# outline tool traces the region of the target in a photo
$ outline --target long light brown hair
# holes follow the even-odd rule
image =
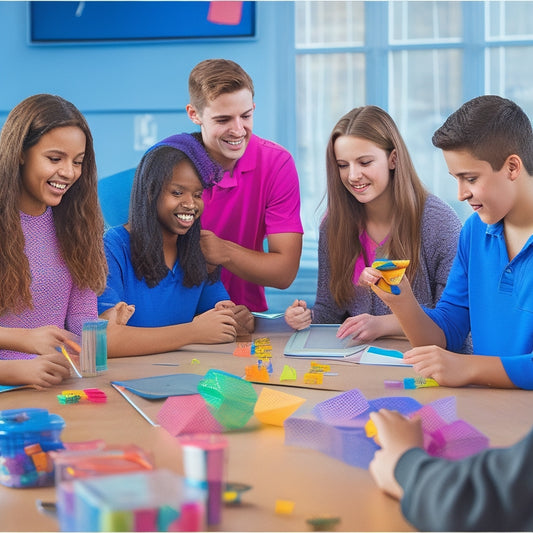
[[[327,232],[330,274],[330,290],[337,304],[342,307],[353,298],[354,290],[352,278],[357,257],[364,253],[359,238],[360,233],[366,228],[366,214],[364,206],[347,190],[341,180],[334,149],[335,142],[338,137],[348,135],[368,140],[387,152],[388,156],[395,149],[397,155],[396,166],[391,172],[390,184],[394,209],[391,232],[386,243],[379,251],[380,256],[392,259],[410,259],[410,264],[407,274],[411,280],[419,267],[421,245],[420,224],[427,192],[417,175],[406,146],[392,118],[381,108],[374,106],[364,106],[352,110],[341,118],[333,129],[328,142],[326,153],[327,187],[327,213],[323,223],[327,225]]]
[[[98,294],[102,293],[106,286],[107,267],[102,240],[104,224],[98,201],[97,190],[97,175],[92,136],[85,118],[73,104],[58,96],[47,94],[39,94],[26,98],[10,112],[0,134],[0,189],[2,193],[0,204],[0,314],[9,311],[19,311],[32,307],[31,276],[28,260],[24,252],[25,240],[22,229],[18,205],[22,189],[21,156],[25,151],[39,142],[43,135],[58,127],[75,126],[84,132],[86,140],[85,153],[80,177],[71,187],[57,206],[52,207],[56,232],[61,252],[76,285],[82,289],[89,288]]]

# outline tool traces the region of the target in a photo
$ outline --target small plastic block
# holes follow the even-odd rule
[[[191,365],[200,364],[200,362],[197,358],[193,358],[191,361]]]
[[[270,338],[266,337],[262,337],[254,340],[254,344],[257,346],[268,346],[271,350],[272,346],[271,343]]]
[[[292,513],[294,509],[294,502],[289,500],[276,500],[275,509],[276,514],[283,514],[288,515],[292,514]]]
[[[377,436],[377,429],[374,422],[370,419],[369,419],[364,428],[365,428],[366,437],[373,438]]]
[[[271,374],[273,373],[273,368],[271,360],[267,358],[268,359],[258,359],[257,364],[258,368],[266,368],[268,373]]]
[[[250,342],[248,343],[237,343],[237,345],[233,353],[234,356],[241,357],[250,357],[252,353],[251,348],[252,350],[252,343]]]
[[[323,374],[321,373],[313,373],[312,372],[304,374],[304,384],[322,384],[323,382]]]
[[[404,378],[403,383],[405,389],[412,389],[432,387],[439,386],[439,385],[435,380],[431,378],[416,377],[414,378]]]
[[[330,369],[330,365],[313,362],[311,362],[311,372],[317,372],[321,373],[330,372],[331,368]]]
[[[251,486],[246,484],[240,483],[233,483],[229,482],[225,484],[222,496],[223,502],[227,504],[233,505],[237,505],[241,503],[242,494],[252,488]]]
[[[269,382],[269,374],[267,368],[263,366],[259,367],[256,365],[245,366],[245,380],[250,381]]]
[[[81,396],[77,395],[67,395],[59,394],[61,395],[57,395],[58,400],[60,404],[73,404],[77,403],[81,400]]]
[[[316,516],[318,517],[313,517],[307,520],[307,523],[312,527],[313,531],[333,531],[335,526],[340,522],[340,517],[322,516]]]
[[[61,394],[64,396],[78,396],[83,399],[87,399],[87,397],[86,393],[82,390],[63,390]]]
[[[280,377],[280,381],[293,381],[297,379],[297,375],[296,370],[288,365],[284,365],[284,367],[281,373]]]
[[[404,388],[404,386],[403,381],[399,380],[384,380],[384,384],[385,388]]]
[[[25,446],[24,449],[25,453],[30,457],[33,462],[36,471],[41,472],[53,472],[53,463],[51,459],[47,453],[43,451],[39,443],[34,444]]]
[[[107,396],[104,392],[99,389],[84,389],[85,394],[87,395],[87,399],[91,402],[96,403],[103,403],[107,401]]]

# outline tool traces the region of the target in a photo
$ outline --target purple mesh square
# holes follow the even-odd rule
[[[428,405],[434,408],[441,418],[447,423],[449,423],[457,419],[457,414],[456,397],[452,396],[439,399],[432,402]]]
[[[284,426],[285,430],[285,445],[300,446],[327,453],[335,448],[334,441],[334,437],[331,426],[315,419],[309,418],[290,417],[285,420]]]
[[[317,420],[306,418],[289,417],[285,422],[285,445],[299,446],[315,450],[356,467],[367,468],[376,450],[380,448],[373,440],[367,437],[363,428],[339,428]]]
[[[380,448],[372,438],[367,437],[364,427],[368,421],[370,412],[384,408],[398,411],[407,416],[420,416],[424,435],[424,447],[430,454],[449,459],[459,459],[488,448],[488,438],[464,421],[456,419],[456,401],[454,397],[441,399],[424,406],[411,397],[386,397],[367,401],[357,388],[315,405],[311,415],[305,418],[290,417],[285,420],[285,444],[304,447],[316,450],[356,467],[367,468],[375,453]]]
[[[358,389],[353,389],[316,405],[313,409],[313,413],[318,419],[330,424],[341,424],[355,417],[368,410],[369,405],[366,399]]]
[[[373,439],[367,437],[364,431],[342,429],[338,429],[342,442],[342,453],[341,457],[337,457],[349,465],[367,469],[375,453],[380,448]]]
[[[402,396],[398,397],[385,397],[374,399],[369,401],[370,411],[378,411],[383,408],[390,410],[395,410],[404,415],[408,415],[420,409],[423,406],[419,402],[412,398],[407,396]]]

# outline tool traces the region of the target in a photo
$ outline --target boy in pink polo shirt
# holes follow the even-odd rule
[[[284,289],[290,286],[297,274],[301,254],[303,230],[300,217],[299,181],[293,158],[287,150],[272,142],[253,135],[254,89],[250,76],[235,62],[222,59],[210,59],[201,62],[192,69],[189,79],[190,102],[186,108],[189,118],[200,127],[203,144],[212,159],[218,162],[226,171],[222,180],[210,190],[204,192],[205,209],[202,218],[201,246],[208,263],[223,266],[221,277],[233,303],[246,305],[251,311],[265,311],[267,307],[264,291],[265,286]],[[268,251],[263,250],[265,236],[268,243]]]

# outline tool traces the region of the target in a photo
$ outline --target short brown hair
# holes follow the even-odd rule
[[[509,155],[515,154],[520,157],[528,173],[533,175],[533,132],[530,120],[524,111],[514,101],[495,95],[484,95],[475,98],[463,104],[458,110],[451,114],[445,122],[434,134],[432,140],[434,146],[445,151],[452,151],[465,150],[477,159],[488,162],[495,171],[500,170]]]
[[[232,93],[244,89],[248,89],[254,97],[254,89],[252,79],[244,70],[241,66],[231,60],[221,59],[207,59],[197,64],[192,70],[189,77],[189,92],[191,104],[201,113],[207,104],[222,94],[227,93]]]

